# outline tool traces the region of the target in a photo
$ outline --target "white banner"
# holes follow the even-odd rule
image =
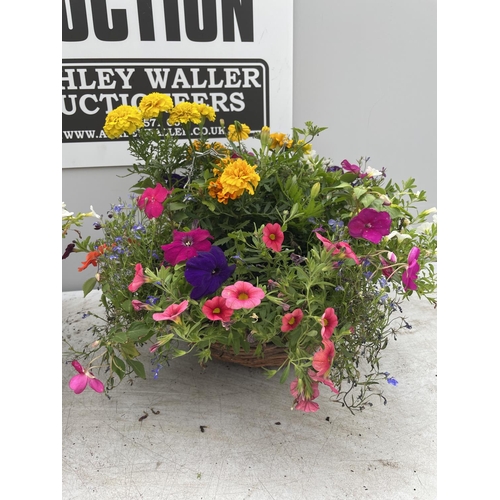
[[[134,159],[127,150],[128,137],[109,140],[102,130],[107,113],[121,104],[137,106],[143,96],[153,92],[169,93],[175,104],[182,101],[203,102],[215,108],[216,121],[207,124],[206,136],[219,140],[225,136],[218,120],[224,119],[226,126],[236,120],[248,125],[253,132],[266,125],[276,132],[290,132],[292,121],[293,2],[292,0],[63,0],[62,123],[62,146],[63,168],[131,165]],[[169,133],[182,137],[182,127],[168,127]]]

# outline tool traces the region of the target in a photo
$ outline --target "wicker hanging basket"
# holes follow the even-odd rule
[[[270,367],[279,367],[285,362],[288,357],[285,348],[277,346],[273,344],[267,344],[263,346],[261,353],[257,357],[255,354],[255,347],[251,347],[248,353],[242,350],[236,355],[231,348],[219,343],[215,343],[210,346],[212,357],[212,359],[238,364],[243,366],[255,368]]]

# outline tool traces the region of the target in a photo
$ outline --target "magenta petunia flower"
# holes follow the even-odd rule
[[[371,208],[364,208],[354,217],[349,221],[348,226],[349,232],[351,236],[358,239],[361,238],[376,244],[380,243],[383,237],[390,233],[391,221],[390,215],[386,212],[379,212]]]
[[[322,324],[321,335],[324,340],[329,340],[338,324],[338,319],[333,308],[329,307],[325,309],[325,311],[321,318],[321,326]]]
[[[344,242],[340,242],[334,243],[324,237],[320,234],[316,232],[316,237],[323,242],[324,246],[328,251],[332,251],[333,255],[336,255],[340,258],[349,258],[353,260],[358,264],[361,264],[356,254],[352,250],[349,244]]]
[[[134,278],[132,282],[128,287],[129,291],[133,293],[137,291],[142,285],[148,281],[148,280],[144,274],[142,265],[138,262],[135,267],[135,273],[136,271]]]
[[[78,373],[77,375],[73,376],[69,382],[69,388],[77,394],[83,392],[87,385],[91,387],[96,392],[100,393],[104,392],[104,384],[99,380],[89,371],[84,369],[77,360],[73,360],[72,365]]]
[[[174,190],[169,190],[157,182],[155,188],[147,187],[137,201],[139,208],[143,209],[147,217],[150,219],[159,217],[163,211],[163,203],[172,192]]]
[[[213,237],[208,230],[198,228],[194,230],[185,232],[174,230],[173,233],[173,240],[170,244],[161,246],[161,247],[164,252],[164,260],[173,266],[181,262],[189,259],[195,256],[202,251],[209,251],[211,247],[211,243],[208,239],[213,239]]]
[[[175,322],[179,324],[181,320],[179,316],[184,311],[185,311],[188,306],[188,302],[189,301],[185,300],[179,304],[172,304],[166,308],[163,313],[154,313],[152,316],[153,320],[157,321],[170,320]]]
[[[418,258],[421,250],[417,247],[413,247],[410,251],[408,256],[407,263],[407,267],[402,274],[402,281],[404,286],[406,290],[416,290],[417,288],[416,281],[418,273],[420,269],[418,262]]]
[[[233,285],[227,286],[222,291],[221,295],[226,299],[226,303],[228,307],[235,310],[244,308],[246,309],[250,309],[259,305],[265,296],[264,292],[261,288],[253,286],[250,282],[238,281]]]
[[[281,331],[284,332],[290,331],[296,328],[300,323],[303,317],[303,311],[300,309],[295,309],[293,312],[285,314],[282,319]]]
[[[345,171],[350,172],[356,174],[360,174],[360,168],[358,165],[350,164],[345,158],[341,163],[341,165]]]
[[[234,311],[234,310],[228,307],[226,303],[226,299],[220,296],[217,296],[213,298],[206,301],[202,307],[202,311],[205,315],[209,319],[213,321],[219,320],[223,322],[228,322]]]
[[[325,376],[329,371],[331,367],[333,359],[335,355],[335,348],[333,342],[330,340],[323,340],[324,348],[319,350],[314,353],[313,358],[312,364],[313,368],[317,371],[318,376]]]
[[[263,233],[263,241],[267,248],[269,248],[277,252],[281,251],[282,244],[284,240],[284,234],[279,223],[275,223],[273,224],[269,223],[264,226]]]

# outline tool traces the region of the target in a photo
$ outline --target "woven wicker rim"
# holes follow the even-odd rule
[[[255,354],[255,348],[251,347],[248,353],[240,350],[238,355],[234,354],[231,348],[219,343],[213,343],[210,348],[212,359],[233,363],[248,367],[254,367],[258,368],[263,367],[279,367],[285,362],[288,357],[285,348],[277,346],[273,344],[267,344],[263,346],[261,354],[257,357]]]

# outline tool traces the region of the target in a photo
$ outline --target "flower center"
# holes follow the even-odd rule
[[[276,235],[274,234],[270,234],[269,236],[269,240],[270,238],[273,242],[276,238]]]
[[[291,317],[288,322],[289,325],[293,325],[295,322],[295,318],[293,317]]]
[[[193,245],[193,241],[192,237],[188,236],[182,239],[182,244],[187,247],[191,246]]]
[[[215,307],[217,308],[214,308],[212,312],[215,314],[219,314],[221,311],[219,307]]]
[[[241,300],[247,300],[249,297],[246,293],[242,292],[238,295],[238,299]]]

